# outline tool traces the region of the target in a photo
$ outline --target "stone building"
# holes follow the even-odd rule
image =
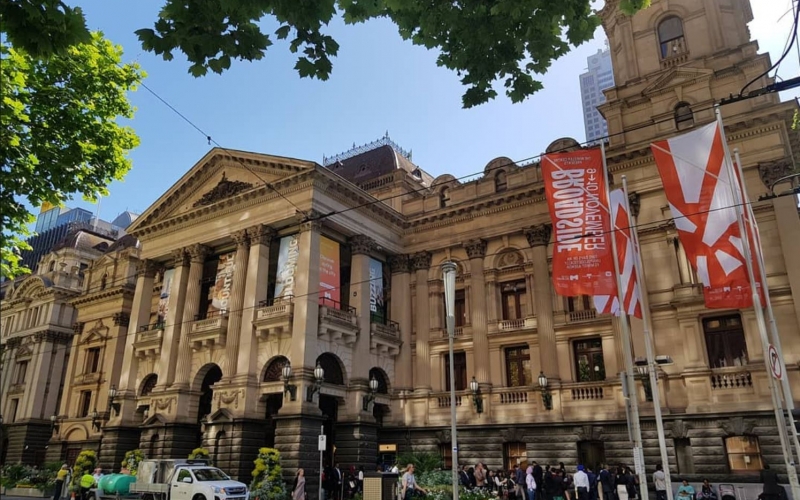
[[[114,241],[109,237],[83,228],[69,234],[54,246],[51,252],[41,257],[36,273],[9,284],[0,306],[0,322],[2,334],[2,376],[0,380],[0,409],[3,429],[0,447],[0,463],[24,462],[40,465],[44,462],[48,439],[52,431],[52,417],[56,415],[65,381],[65,374],[70,355],[76,312],[70,301],[82,292],[85,271],[93,259],[101,254]]]
[[[314,478],[318,467],[317,436],[322,428],[327,436],[326,461],[366,467],[408,450],[439,452],[448,467],[451,453],[449,383],[455,384],[461,458],[466,464],[481,460],[494,469],[533,459],[543,463],[633,462],[619,380],[624,350],[617,321],[597,314],[588,297],[561,298],[552,292],[550,228],[539,163],[519,165],[502,156],[487,163],[482,178],[462,184],[449,174],[432,178],[388,139],[334,158],[323,166],[308,161],[213,148],[127,229],[142,244],[115,401],[120,407],[103,415],[103,443],[118,449],[105,457],[107,468],[135,440],[149,457],[183,457],[198,445],[208,447],[216,464],[246,481],[259,446],[273,445],[282,451],[286,472],[302,467]],[[609,127],[608,161],[615,183],[627,175],[637,216],[657,353],[674,359],[659,374],[671,468],[682,475],[718,478],[758,470],[764,462],[783,469],[760,343],[752,310],[706,310],[697,280],[679,243],[648,144],[715,119],[711,104],[739,90],[771,65],[747,34],[751,13],[747,0],[654,0],[652,7],[630,18],[619,13],[617,0],[608,0],[601,14],[610,43],[616,87],[607,90],[602,110]],[[767,95],[722,107],[729,144],[741,151],[745,177],[764,242],[768,281],[795,400],[800,399],[800,265],[788,257],[800,247],[800,219],[792,197],[756,201],[773,181],[791,171],[800,151],[800,135],[789,126],[797,104]],[[444,326],[441,263],[457,262],[455,377],[450,381]],[[652,405],[639,383],[646,466],[651,470],[658,456]],[[641,325],[634,322],[634,352],[642,357]],[[572,139],[558,139],[549,150],[579,147]],[[549,379],[549,393],[543,394],[536,383],[540,372]],[[474,396],[469,387],[473,376],[481,392]]]

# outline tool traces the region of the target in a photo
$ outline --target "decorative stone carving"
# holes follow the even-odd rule
[[[82,322],[76,322],[73,326],[73,332],[77,335],[79,335],[83,333],[84,327],[84,323]]]
[[[502,437],[504,443],[525,442],[524,434],[522,428],[516,427],[509,427],[502,431]]]
[[[452,442],[451,432],[448,428],[447,430],[443,430],[439,431],[435,434],[435,438],[438,444],[447,444]]]
[[[757,424],[756,420],[750,419],[745,420],[743,417],[732,417],[727,420],[721,421],[720,426],[725,432],[727,436],[740,436],[750,434],[752,433]]]
[[[198,244],[194,244],[187,248],[187,252],[190,256],[191,262],[203,263],[207,257],[211,252],[210,248],[204,245]]]
[[[678,419],[673,422],[671,428],[672,434],[672,438],[675,439],[688,438],[688,434],[690,429],[689,425],[682,419]]]
[[[549,243],[552,226],[549,224],[542,224],[537,226],[533,226],[525,230],[524,233],[531,247],[542,246],[547,246]]]
[[[598,426],[590,425],[584,425],[577,428],[575,432],[577,441],[601,441],[602,439],[603,428]]]
[[[413,266],[415,270],[427,270],[430,268],[432,255],[428,252],[419,252],[410,257],[413,262]]]
[[[466,241],[463,245],[468,255],[469,259],[480,258],[485,257],[487,244],[484,240],[480,239],[473,239]]]
[[[193,204],[193,207],[204,206],[210,205],[222,200],[232,197],[242,192],[254,188],[253,184],[240,181],[234,181],[228,180],[224,171],[222,177],[217,185],[205,194]]]
[[[145,259],[140,263],[139,270],[140,274],[147,278],[154,278],[156,274],[160,269],[161,265],[159,262],[154,261],[150,259]]]
[[[499,256],[497,266],[499,268],[507,268],[512,267],[519,266],[523,264],[523,258],[520,253],[512,250],[503,253]]]
[[[779,179],[795,172],[792,163],[786,159],[777,160],[777,161],[762,163],[758,164],[759,175],[762,181],[767,188],[774,187],[773,184]]]
[[[371,238],[367,236],[363,235],[355,235],[349,239],[350,250],[352,255],[368,255],[375,247],[375,241]]]
[[[388,261],[392,274],[406,273],[410,273],[411,263],[409,257],[406,255],[394,255],[389,257]]]
[[[231,237],[234,241],[238,247],[248,247],[250,244],[250,239],[248,233],[246,229],[242,229],[231,234]]]
[[[153,398],[153,404],[157,410],[167,410],[167,413],[170,413],[172,405],[176,402],[176,398],[174,397],[160,398]]]
[[[641,204],[640,196],[638,192],[633,192],[628,194],[628,200],[631,212],[631,216],[635,218],[639,216]]]
[[[128,313],[118,312],[113,315],[113,321],[115,326],[122,326],[126,327],[130,325],[129,324],[130,317]]]
[[[15,359],[20,360],[18,359],[28,358],[32,357],[32,352],[31,348],[27,345],[21,345],[16,351],[15,355]]]
[[[275,231],[268,226],[261,224],[252,227],[247,230],[250,240],[250,245],[270,245],[271,241],[275,235]]]
[[[182,248],[180,249],[176,249],[171,252],[171,257],[172,263],[175,268],[181,267],[189,265],[189,257],[186,251]]]

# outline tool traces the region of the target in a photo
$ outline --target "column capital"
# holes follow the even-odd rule
[[[641,204],[640,196],[638,192],[632,192],[628,194],[628,200],[631,212],[631,217],[638,217],[640,212]]]
[[[479,239],[472,239],[467,241],[462,244],[467,252],[469,259],[481,258],[485,257],[486,253],[487,245],[486,241]]]
[[[186,266],[189,264],[189,257],[185,249],[181,248],[172,251],[170,255],[170,260],[172,264],[175,268]]]
[[[415,270],[428,270],[431,265],[431,260],[432,256],[430,252],[424,251],[412,255],[411,258]]]
[[[300,225],[300,233],[305,232],[312,231],[317,233],[321,232],[322,224],[319,220],[310,220],[305,222]]]
[[[238,247],[249,247],[251,242],[250,243],[250,239],[247,229],[242,229],[231,234],[231,237],[234,241]]]
[[[543,246],[547,246],[550,239],[552,227],[550,224],[542,224],[537,226],[533,226],[524,230],[524,233],[531,247]]]
[[[367,236],[363,235],[355,235],[349,239],[349,243],[350,247],[351,255],[360,255],[358,254],[368,255],[376,246],[376,242],[371,238]]]
[[[392,274],[409,273],[411,268],[411,262],[408,255],[401,254],[399,255],[393,255],[389,257],[388,262]]]
[[[147,278],[154,278],[156,274],[161,268],[162,264],[153,260],[149,259],[145,259],[140,262],[139,269],[139,275]]]
[[[254,226],[247,229],[251,245],[269,245],[275,236],[275,231],[267,225],[261,224]]]
[[[199,244],[195,244],[186,248],[186,251],[189,255],[192,263],[203,263],[208,255],[211,253],[211,249],[205,245]]]

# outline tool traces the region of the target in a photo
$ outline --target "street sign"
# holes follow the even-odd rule
[[[782,364],[778,354],[777,350],[774,345],[770,344],[768,349],[768,353],[771,372],[774,378],[778,380],[782,380],[783,370]]]
[[[643,461],[642,452],[641,448],[637,446],[633,448],[634,461],[634,465],[635,471],[637,475],[643,473]]]
[[[322,452],[326,450],[326,435],[322,434],[318,436],[319,440],[318,441],[318,451]]]

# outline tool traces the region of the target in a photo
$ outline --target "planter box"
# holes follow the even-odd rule
[[[44,498],[48,498],[52,496],[52,492],[44,492],[40,490],[33,488],[6,488],[3,494],[4,496],[13,497],[21,497]]]

